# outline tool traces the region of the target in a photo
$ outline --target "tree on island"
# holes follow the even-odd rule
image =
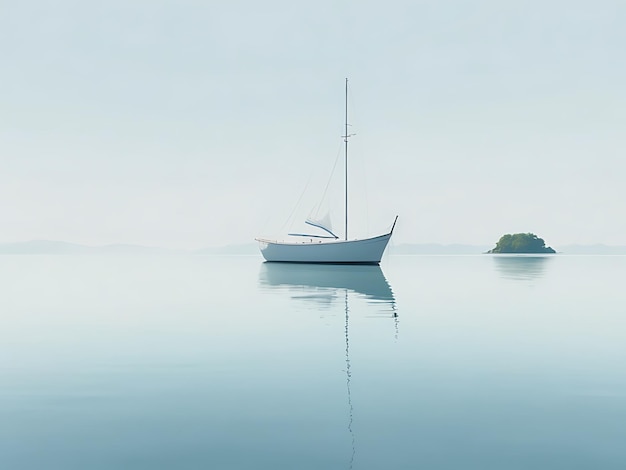
[[[550,247],[546,247],[543,239],[532,233],[518,233],[516,234],[507,234],[501,237],[493,249],[486,252],[498,254],[503,253],[557,253]]]

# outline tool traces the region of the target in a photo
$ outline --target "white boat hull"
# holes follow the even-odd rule
[[[342,240],[322,241],[313,239],[300,242],[283,242],[258,239],[261,252],[266,261],[271,262],[336,264],[361,264],[378,265],[392,233],[361,240]]]

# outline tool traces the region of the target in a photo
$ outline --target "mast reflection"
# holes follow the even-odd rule
[[[328,308],[341,301],[345,318],[344,328],[345,340],[345,381],[348,409],[348,430],[351,441],[351,451],[347,468],[353,469],[356,451],[356,443],[353,425],[354,412],[351,389],[352,376],[350,354],[349,326],[350,314],[360,302],[353,303],[353,307],[350,306],[350,299],[364,299],[370,306],[374,306],[378,313],[389,314],[394,319],[395,335],[396,341],[398,337],[398,316],[393,291],[379,266],[361,265],[328,265],[273,263],[262,263],[259,275],[259,284],[265,288],[289,291],[292,299],[303,300],[317,309]]]

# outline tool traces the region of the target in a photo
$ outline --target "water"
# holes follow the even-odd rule
[[[263,264],[259,257],[149,256],[1,256],[0,262],[0,467],[10,469],[350,469],[618,469],[626,468],[626,256],[493,257],[483,256],[391,256],[379,267],[313,267]]]

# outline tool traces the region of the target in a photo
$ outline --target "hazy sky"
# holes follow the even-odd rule
[[[626,244],[626,4],[622,1],[398,1],[376,2],[324,0],[313,2],[275,1],[54,1],[0,2],[0,242],[48,239],[90,244],[129,243],[186,248],[249,242],[258,235],[281,231],[309,181],[299,208],[308,213],[308,193],[320,195],[336,158],[342,140],[344,77],[350,78],[351,149],[353,236],[382,233],[400,215],[394,242],[491,244],[505,232],[534,231],[553,246],[572,243]]]

